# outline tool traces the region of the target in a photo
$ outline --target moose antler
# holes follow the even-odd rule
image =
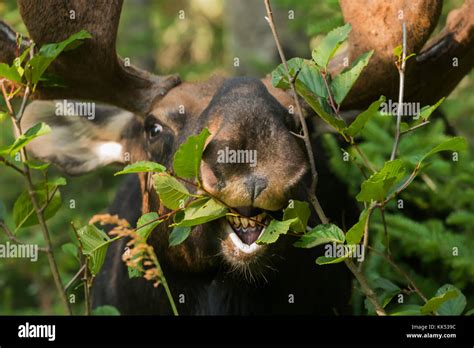
[[[474,65],[474,0],[466,0],[461,8],[451,11],[448,16],[445,28],[435,37],[427,42],[438,21],[442,6],[442,0],[396,0],[392,1],[366,0],[353,1],[349,0],[339,0],[345,21],[353,27],[346,50],[333,59],[330,69],[333,74],[344,69],[343,61],[347,56],[351,62],[361,54],[373,49],[375,53],[368,66],[363,72],[344,102],[343,109],[361,109],[366,107],[381,94],[395,100],[398,92],[398,73],[394,63],[393,48],[401,44],[402,36],[402,21],[406,22],[408,35],[407,53],[417,53],[417,57],[407,60],[407,72],[405,76],[405,100],[419,102],[423,105],[434,103],[441,97],[449,94]],[[452,63],[457,57],[457,65]]]
[[[81,99],[89,99],[111,104],[136,113],[145,114],[154,100],[162,97],[172,88],[180,82],[178,75],[162,76],[156,76],[132,66],[126,66],[116,53],[116,41],[117,31],[123,0],[92,1],[87,0],[18,0],[21,15],[32,39],[37,45],[63,41],[71,35],[83,29],[87,31],[92,35],[92,39],[87,40],[77,49],[62,53],[56,61],[50,67],[52,73],[61,77],[68,88],[39,88],[37,96],[42,99],[70,98]],[[4,52],[0,54],[0,60],[11,60],[14,35],[2,22],[0,26],[0,41]]]

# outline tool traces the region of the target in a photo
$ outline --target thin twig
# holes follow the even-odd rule
[[[406,45],[407,47],[406,40],[407,42],[406,33],[406,25],[403,21],[402,28],[403,33],[402,50],[402,56],[401,63],[399,69],[399,94],[397,112],[397,118],[395,139],[390,158],[390,160],[394,160],[397,154],[400,138],[401,133],[400,129],[401,125],[401,120],[403,107],[402,106],[403,102],[404,86],[404,80],[406,60]]]
[[[369,300],[373,305],[375,309],[376,314],[380,316],[385,316],[387,315],[385,311],[382,306],[381,306],[375,293],[370,286],[367,281],[364,275],[360,272],[351,259],[346,259],[344,262],[353,274],[358,281],[360,285],[362,291]]]
[[[427,302],[427,298],[426,297],[416,285],[412,278],[399,266],[395,263],[391,257],[391,256],[386,255],[378,250],[374,248],[369,246],[369,249],[373,251],[384,258],[395,270],[405,278],[411,287],[419,296],[425,303]]]
[[[86,265],[82,265],[82,266],[79,270],[67,284],[66,283],[65,290],[68,290],[71,285],[80,277],[84,270],[85,266]]]
[[[279,38],[276,28],[274,24],[273,15],[269,0],[265,0],[265,4],[267,15],[265,18],[269,25],[272,32],[279,55],[286,72],[296,105],[297,113],[302,128],[303,134],[302,134],[309,160],[312,178],[311,185],[309,191],[309,199],[313,206],[321,222],[325,224],[329,221],[324,212],[316,195],[316,190],[318,179],[318,173],[317,173],[315,161],[307,125],[303,115],[302,109],[299,101],[295,86],[295,81],[290,75],[290,74],[286,58],[282,47]]]
[[[7,236],[9,240],[17,244],[21,244],[23,245],[28,244],[18,239],[14,234],[9,228],[4,221],[0,220],[0,227],[3,229]],[[39,251],[47,253],[49,249],[45,248],[39,247],[38,248]]]
[[[425,121],[421,123],[406,130],[402,131],[400,135],[402,136],[403,135],[413,131],[422,127],[430,123],[430,121]]]

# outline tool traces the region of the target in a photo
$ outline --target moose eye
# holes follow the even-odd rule
[[[153,139],[163,131],[163,127],[161,124],[157,123],[151,123],[147,128],[147,132],[149,139]]]

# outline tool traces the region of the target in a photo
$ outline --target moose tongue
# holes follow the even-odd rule
[[[257,227],[242,228],[238,228],[234,229],[236,233],[241,240],[243,242],[248,245],[250,245],[255,242],[258,238],[261,232],[261,228],[256,226]]]

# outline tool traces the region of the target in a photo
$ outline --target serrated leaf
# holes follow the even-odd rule
[[[327,88],[326,88],[324,80],[318,68],[307,64],[304,64],[299,72],[297,80],[304,84],[308,89],[318,97],[327,98],[328,96]]]
[[[207,128],[204,128],[200,134],[191,136],[182,144],[181,144],[174,157],[173,168],[177,176],[184,178],[197,178],[199,174],[199,169],[203,151],[206,140],[211,134]]]
[[[427,314],[435,312],[439,309],[441,305],[447,301],[455,298],[459,296],[459,291],[453,290],[449,290],[441,294],[435,296],[430,299],[424,304],[420,310],[422,314]]]
[[[403,178],[405,171],[405,166],[403,160],[398,159],[396,160],[386,162],[381,170],[373,174],[362,183],[360,192],[356,197],[357,201],[369,202],[373,200],[376,201],[383,201],[389,191],[393,186],[396,183]]]
[[[304,248],[312,248],[322,244],[331,243],[344,243],[345,239],[344,232],[337,226],[333,224],[320,224],[304,235],[296,242],[294,244],[295,247]]]
[[[326,35],[318,46],[318,47],[313,50],[312,55],[313,60],[315,61],[317,65],[323,68],[326,68],[328,63],[334,55],[337,50],[342,43],[342,42],[346,40],[352,28],[350,24],[345,24],[344,26],[336,28],[330,32]]]
[[[14,155],[34,139],[47,133],[51,132],[51,128],[45,123],[41,122],[28,129],[26,132],[16,139],[14,143],[5,151],[1,152],[8,152],[8,155]]]
[[[228,209],[213,199],[209,198],[205,198],[196,200],[189,204],[184,211],[184,215],[182,219],[176,226],[193,226],[202,224],[211,221],[218,219],[226,215]]]
[[[358,222],[351,227],[347,232],[345,237],[348,244],[356,244],[360,243],[361,240],[364,233],[365,227],[367,220],[368,216],[368,212],[365,208],[360,215]]]
[[[266,226],[261,236],[257,239],[256,244],[268,244],[273,243],[277,241],[280,235],[287,233],[293,223],[295,223],[299,220],[296,218],[285,220],[286,221],[271,220],[268,226]]]
[[[156,191],[159,196],[161,202],[168,208],[174,210],[184,206],[185,201],[189,198],[190,194],[186,187],[182,184],[175,178],[165,173],[159,173],[153,176],[154,182],[154,186]]]
[[[105,306],[100,306],[93,309],[92,314],[92,315],[97,316],[119,316],[121,315],[118,309],[113,306],[107,305],[103,305]]]
[[[286,70],[283,64],[279,64],[272,72],[272,85],[277,88],[286,89],[290,88],[290,87]],[[301,58],[293,58],[287,61],[288,69],[291,77],[294,77],[297,71],[303,67],[305,60]]]
[[[178,245],[185,241],[187,239],[191,232],[191,227],[187,226],[182,226],[184,227],[177,226],[179,227],[174,227],[170,235],[169,236],[169,245],[170,247]]]
[[[78,230],[78,236],[81,242],[83,250],[83,254],[88,257],[89,262],[88,265],[92,275],[96,276],[100,270],[104,262],[106,254],[108,247],[112,240],[108,236],[103,230],[101,230],[94,225],[86,225]]]
[[[331,88],[335,102],[340,105],[343,101],[360,75],[363,70],[368,64],[374,51],[372,50],[361,55],[354,61],[349,69],[335,76],[331,84]]]
[[[306,232],[306,228],[311,212],[309,206],[307,202],[298,201],[293,199],[292,202],[284,211],[283,220],[289,220],[294,218],[298,219],[290,225],[291,229],[296,232]]]
[[[465,138],[461,137],[454,137],[436,146],[421,158],[420,162],[424,161],[427,158],[439,152],[444,151],[458,151],[465,150],[467,147],[467,142]]]
[[[86,30],[81,30],[62,42],[43,45],[33,58],[28,61],[25,68],[25,77],[31,84],[36,85],[40,80],[46,70],[49,66],[63,51],[67,51],[75,48],[82,43],[82,40],[92,38],[92,37]]]
[[[344,120],[335,117],[329,113],[325,111],[321,103],[320,98],[313,93],[300,79],[297,79],[295,86],[298,94],[304,98],[304,99],[321,119],[330,125],[339,132],[342,132],[347,126]]]
[[[36,212],[31,201],[30,193],[26,192],[21,193],[15,202],[13,208],[13,219],[16,226],[15,232],[21,228],[35,225],[39,223]],[[51,218],[56,214],[60,207],[62,202],[59,190],[57,190],[52,198],[44,212],[44,219],[47,220]],[[45,187],[36,187],[35,192],[38,203],[40,207],[44,205],[47,202],[47,192]],[[49,190],[48,194],[51,195],[51,190]]]
[[[118,172],[115,173],[114,176],[133,173],[146,172],[156,172],[160,173],[166,171],[166,167],[158,163],[153,162],[149,161],[140,161],[132,164],[128,165],[122,170]]]
[[[140,235],[146,242],[151,232],[164,220],[158,220],[159,216],[156,212],[152,212],[145,214],[140,217],[137,223],[137,227],[136,231],[138,235]]]
[[[320,265],[333,264],[342,262],[348,258],[348,256],[340,257],[331,257],[321,256],[316,259],[316,264]]]
[[[440,315],[461,315],[465,308],[467,303],[466,298],[459,289],[454,286],[450,284],[445,284],[437,290],[436,295],[441,297],[445,293],[451,291],[455,291],[458,295],[455,297],[444,302],[438,307],[437,312]]]
[[[381,96],[379,99],[371,104],[368,109],[359,114],[356,118],[351,124],[345,131],[346,134],[352,137],[354,137],[360,133],[371,118],[378,113],[378,110],[381,104],[385,101],[385,97]]]
[[[445,97],[443,97],[435,104],[431,106],[429,105],[423,107],[420,111],[420,116],[423,120],[427,120],[430,116],[439,106],[445,99]]]

